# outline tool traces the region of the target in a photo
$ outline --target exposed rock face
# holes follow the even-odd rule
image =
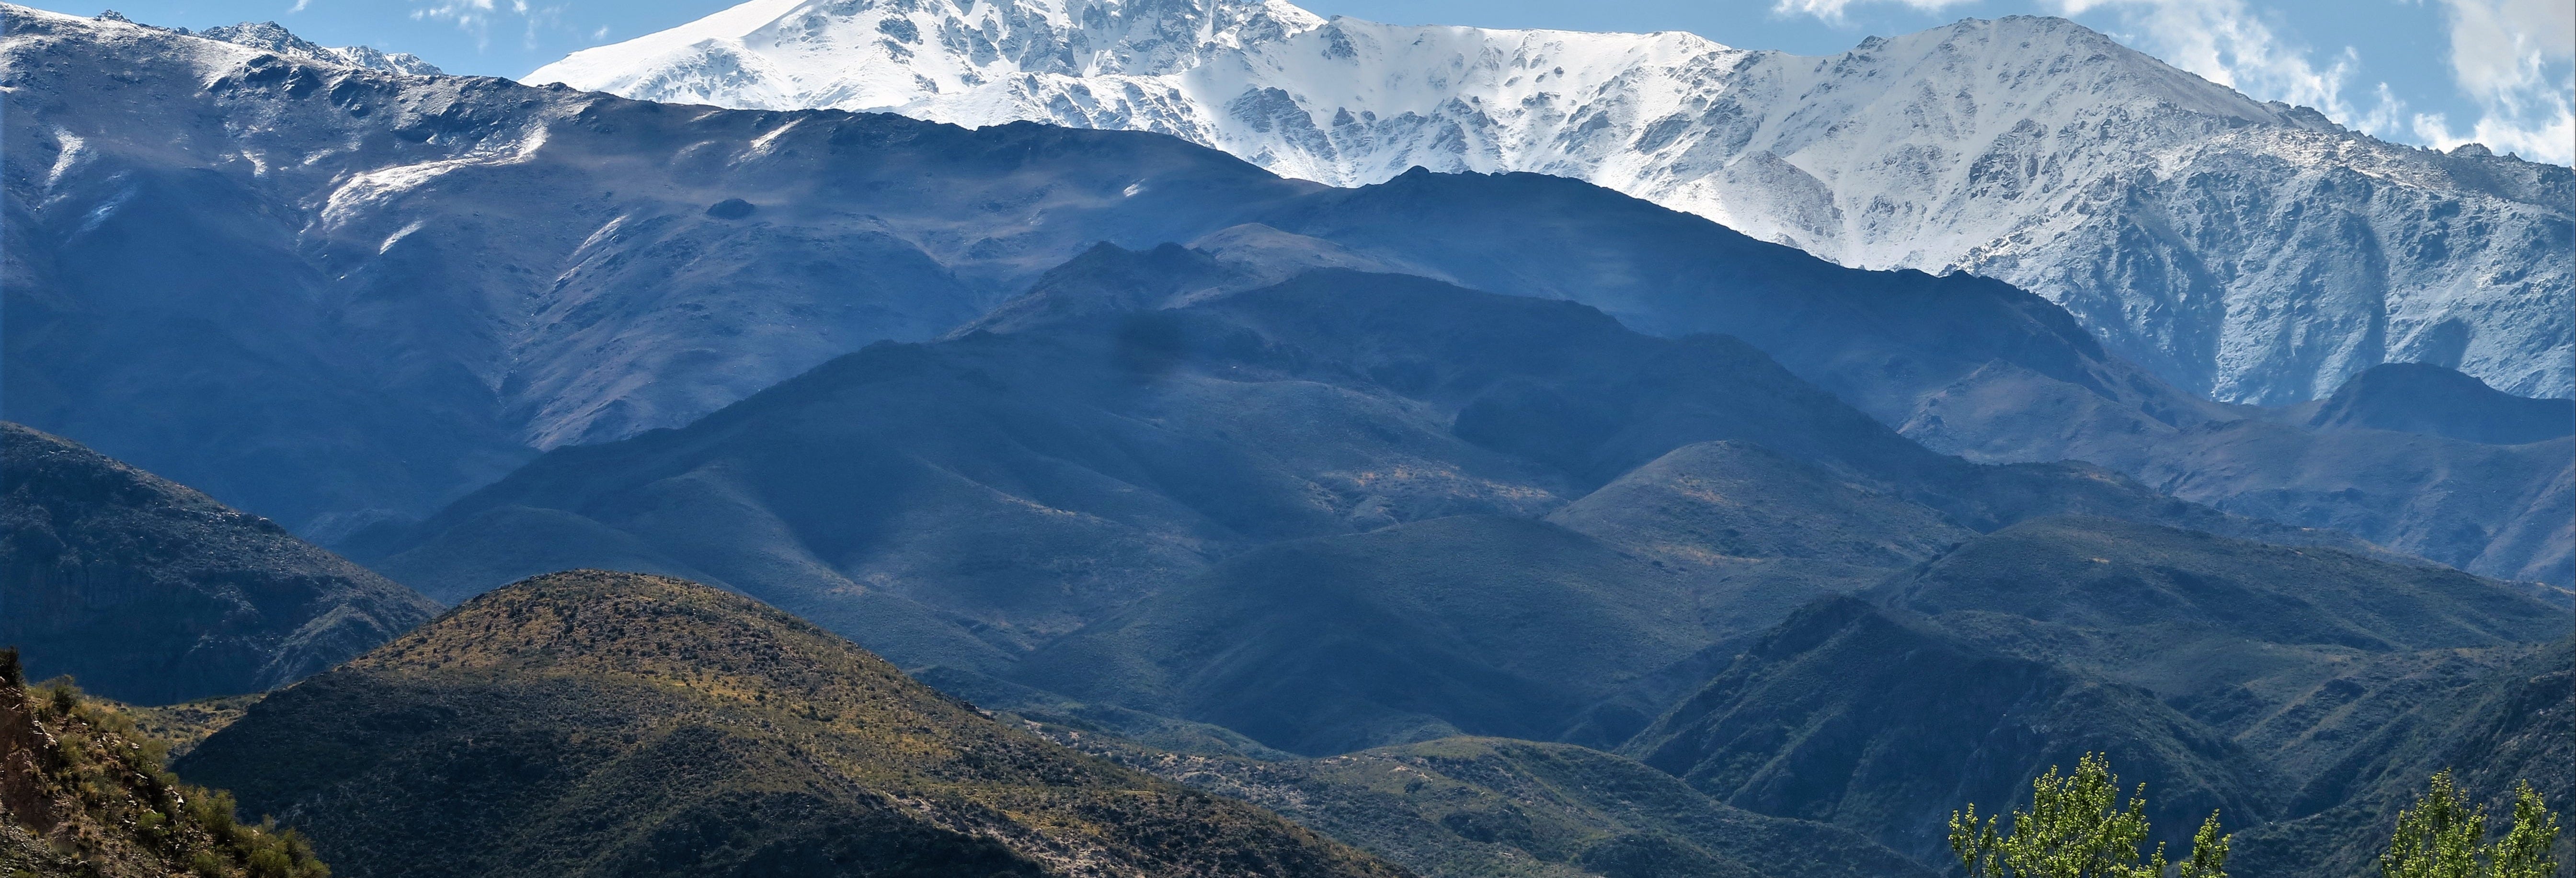
[[[578,53],[527,78],[647,99],[734,107],[875,109],[975,126],[1014,121],[1163,132],[1220,148],[1284,175],[1349,186],[1384,181],[1417,164],[1438,171],[1530,171],[1582,178],[1858,267],[1969,271],[2005,279],[2064,305],[2116,350],[2181,386],[2229,401],[2287,404],[2323,396],[2370,365],[2411,360],[2457,368],[2515,395],[2564,397],[2576,392],[2569,254],[2576,254],[2576,173],[2469,149],[2446,154],[2385,143],[2338,127],[2313,110],[2257,102],[2054,17],[1970,20],[1820,58],[1730,48],[1685,33],[1617,34],[1390,26],[1341,17],[1324,23],[1277,2],[1022,0],[1010,4],[753,2],[668,32]]]
[[[71,673],[86,689],[123,701],[154,704],[266,690],[320,672],[432,617],[437,606],[414,592],[294,537],[268,520],[234,511],[195,491],[129,467],[65,440],[13,424],[0,425],[0,612],[0,643],[23,646],[28,669],[38,678]]]

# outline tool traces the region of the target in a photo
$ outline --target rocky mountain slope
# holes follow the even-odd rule
[[[181,874],[221,878],[326,878],[330,873],[296,832],[239,822],[230,795],[183,784],[161,764],[164,748],[137,732],[133,719],[117,709],[88,700],[71,686],[27,686],[16,651],[0,649],[0,867],[14,878],[158,878]]]
[[[878,110],[975,126],[1023,120],[1171,134],[1228,151],[1280,174],[1346,186],[1380,182],[1418,165],[1437,171],[1531,171],[1581,178],[1857,267],[1968,271],[2005,279],[2063,304],[2116,351],[2189,390],[2232,401],[2284,404],[2317,398],[2382,361],[2453,366],[2521,396],[2574,394],[2569,254],[2576,252],[2576,173],[2466,148],[2446,154],[2388,144],[2338,127],[2313,110],[2256,102],[2057,18],[1971,20],[1818,58],[1733,49],[1685,33],[1615,34],[1389,26],[1344,17],[1325,22],[1273,0],[1119,3],[1096,0],[821,4],[759,0],[669,31],[577,53],[526,78],[651,100],[745,108]]]
[[[741,596],[670,578],[582,571],[534,579],[485,596],[357,661],[265,699],[175,765],[184,777],[232,785],[245,805],[304,829],[341,875],[1145,875],[1398,876],[1406,873],[1253,808],[1103,763],[996,722],[915,682],[850,643]]]
[[[22,647],[29,672],[43,678],[68,673],[93,692],[126,702],[157,704],[262,691],[301,679],[366,651],[435,615],[436,605],[407,588],[293,537],[271,521],[236,511],[192,490],[109,459],[75,443],[14,424],[0,425],[0,644]]]

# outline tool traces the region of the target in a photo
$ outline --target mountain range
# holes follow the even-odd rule
[[[772,110],[820,108],[888,112],[976,127],[1019,121],[1164,133],[1221,149],[1285,176],[1347,186],[1382,182],[1417,166],[1443,172],[1531,171],[1580,178],[1855,267],[1969,272],[2005,279],[2062,305],[2116,352],[2189,391],[2236,403],[2291,404],[2322,397],[2381,362],[2424,362],[2458,369],[2520,396],[2565,397],[2576,391],[2566,296],[2576,244],[2576,173],[2466,147],[2447,154],[2385,143],[2336,125],[2312,109],[2255,101],[2059,18],[1976,19],[1819,58],[1732,48],[1686,33],[1619,34],[1386,25],[1341,16],[1327,21],[1279,0],[1051,0],[822,3],[755,0],[672,30],[576,53],[525,78],[655,101]]]
[[[442,76],[443,70],[410,53],[386,53],[367,46],[327,47],[302,39],[275,22],[245,22],[237,25],[215,27],[196,32],[198,36],[288,56],[326,63],[341,64],[399,74],[422,76]]]
[[[1852,266],[1562,173],[1404,171],[1348,188],[1299,179],[1166,134],[1016,122],[972,129],[890,113],[688,105],[377,66],[262,24],[198,33],[0,6],[0,137],[0,389],[18,426],[0,427],[0,634],[47,683],[0,701],[0,867],[64,875],[76,853],[136,874],[199,831],[274,850],[206,874],[302,868],[291,826],[340,874],[1176,874],[1854,878],[1944,872],[1950,812],[2020,806],[2034,776],[2098,753],[2151,791],[2155,840],[2176,844],[2216,810],[2247,878],[2343,878],[2373,858],[2397,809],[2445,765],[2491,807],[2527,779],[2555,804],[2576,799],[2565,724],[2576,540],[2576,405],[2438,363],[2360,363],[2282,406],[2223,402],[2052,298],[1976,272]],[[715,20],[770,35],[735,47],[748,83],[790,42],[811,70],[928,71],[891,87],[993,97],[992,82],[1198,81],[1222,66],[1340,33],[1355,64],[1406,55],[1363,46],[1372,26],[1271,4],[911,5],[762,1]],[[2047,19],[1950,28],[2056,39],[1933,53],[2019,66],[2094,38]],[[2207,96],[2187,76],[2099,47],[2075,79]],[[2182,124],[2112,89],[2005,115]],[[1825,113],[1876,100],[1842,80],[1791,101]],[[78,822],[24,791],[94,787]],[[1460,50],[1494,34],[1446,29],[1407,52]],[[160,755],[197,791],[182,827]],[[2001,78],[1980,114],[2047,84]],[[2516,227],[2489,224],[2459,246],[2506,247]],[[1738,52],[1757,81],[1798,60]],[[691,38],[656,57],[694,58],[729,44]],[[2339,251],[2312,241],[2265,252],[2325,260]],[[2299,332],[2350,335],[2322,311]]]
[[[1075,293],[1044,284],[1092,270],[1076,257],[1101,240],[1138,253],[1181,241],[1234,265],[1236,289],[1322,266],[1416,275],[1499,293],[1577,300],[1652,334],[1730,333],[1911,439],[1983,462],[2091,460],[2185,499],[2300,526],[2342,528],[2392,549],[2498,576],[2568,582],[2575,489],[2561,443],[2499,446],[2383,430],[2321,431],[2201,399],[2105,349],[2060,307],[1990,279],[1848,269],[1563,177],[1416,173],[1349,191],[1282,179],[1218,153],[1155,135],[1013,125],[971,131],[876,114],[692,110],[486,79],[410,77],[314,62],[131,24],[14,10],[6,58],[25,100],[7,152],[10,417],[84,441],[333,546],[379,524],[398,529],[507,474],[540,450],[679,426],[874,340],[920,341]],[[106,63],[126,78],[72,75]]]

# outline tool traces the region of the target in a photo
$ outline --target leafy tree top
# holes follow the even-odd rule
[[[2162,843],[2142,856],[2142,847],[2150,831],[2143,783],[2121,808],[2117,780],[2103,754],[2086,753],[2071,775],[2054,766],[2034,781],[2031,809],[2012,813],[2008,834],[1999,816],[1989,816],[1980,823],[1973,803],[1950,819],[1950,843],[1972,878],[2163,878],[2170,866]],[[2230,838],[2219,833],[2218,815],[2214,812],[2197,833],[2191,854],[2176,873],[2183,878],[2225,878],[2224,865]]]

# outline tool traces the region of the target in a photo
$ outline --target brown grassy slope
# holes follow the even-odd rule
[[[534,578],[491,593],[341,668],[269,697],[178,763],[190,778],[236,785],[246,804],[305,829],[347,875],[1174,875],[1392,876],[1404,873],[1261,810],[1144,776],[1011,729],[906,677],[888,663],[817,627],[738,595],[667,577],[582,571]]]

